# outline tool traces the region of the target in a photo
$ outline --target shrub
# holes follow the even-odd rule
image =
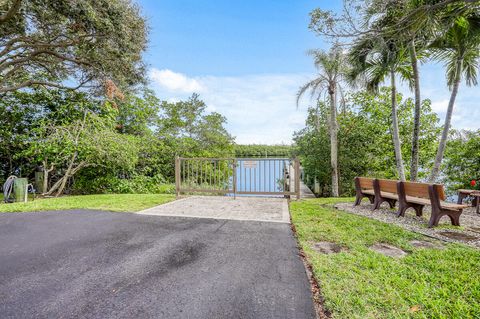
[[[129,178],[119,178],[115,176],[108,175],[92,179],[81,178],[75,180],[73,187],[74,193],[89,194],[94,194],[102,193],[106,194],[113,193],[122,193],[124,194],[129,193],[146,194],[150,193],[161,194],[171,194],[175,193],[175,188],[174,184],[167,183],[163,177],[159,175],[153,176],[136,175]]]

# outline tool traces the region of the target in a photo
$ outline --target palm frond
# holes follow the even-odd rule
[[[470,54],[465,57],[463,63],[463,68],[465,75],[465,80],[467,85],[470,86],[476,86],[478,83],[477,79],[479,67],[479,53],[478,51],[476,52],[470,52]]]
[[[313,90],[312,91],[314,95],[316,91],[323,81],[323,79],[317,78],[313,80],[312,80],[300,87],[299,91],[297,93],[296,103],[297,107],[298,108],[301,97],[309,90]]]

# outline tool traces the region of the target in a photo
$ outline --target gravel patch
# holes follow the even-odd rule
[[[446,216],[442,217],[437,228],[427,228],[431,212],[431,208],[427,205],[423,211],[423,216],[419,217],[415,215],[415,211],[412,209],[407,210],[405,217],[397,217],[396,214],[397,209],[390,209],[386,203],[382,204],[380,209],[373,211],[373,205],[362,201],[362,204],[354,207],[352,203],[340,203],[335,205],[335,208],[354,214],[363,216],[387,223],[394,224],[410,231],[412,231],[447,242],[452,242],[463,243],[476,248],[480,249],[480,215],[476,214],[474,207],[470,207],[464,210],[460,218],[460,227],[451,226],[450,219]],[[451,235],[458,232],[458,236]]]

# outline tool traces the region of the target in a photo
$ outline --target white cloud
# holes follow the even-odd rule
[[[447,85],[443,65],[439,63],[429,63],[421,66],[420,70],[421,80],[421,93],[422,99],[430,99],[432,102],[432,110],[437,113],[440,119],[440,125],[443,125],[451,93]],[[452,119],[452,128],[457,129],[466,129],[475,130],[480,128],[480,108],[478,108],[477,103],[480,99],[480,90],[476,87],[467,87],[463,81],[459,89],[456,99]],[[402,82],[400,91],[406,96],[413,97],[413,94],[406,84]]]
[[[303,104],[297,110],[296,105],[296,94],[300,85],[310,79],[303,74],[275,74],[251,75],[234,77],[204,76],[191,78],[182,75],[187,82],[194,83],[203,90],[179,90],[172,86],[164,85],[164,77],[151,76],[163,71],[152,69],[150,73],[154,86],[159,97],[164,100],[175,99],[185,99],[193,92],[201,93],[200,98],[208,104],[207,112],[216,111],[227,117],[227,128],[232,135],[236,137],[236,143],[266,143],[270,144],[285,143],[291,143],[293,132],[303,128],[306,116],[306,108]],[[174,74],[178,74],[170,70]]]
[[[446,112],[448,106],[449,100],[450,99],[440,99],[442,100],[432,101],[431,106],[432,110],[437,113],[442,113]]]
[[[198,81],[194,79],[189,78],[183,74],[174,72],[168,69],[159,70],[154,68],[149,71],[150,78],[158,85],[171,91],[178,92],[191,93],[196,92],[200,92],[204,89]]]
[[[150,69],[150,74],[155,89],[159,97],[164,100],[175,101],[188,98],[194,91],[201,94],[200,98],[206,102],[208,112],[216,111],[227,117],[227,128],[232,135],[236,137],[237,143],[291,143],[293,132],[304,127],[308,98],[307,94],[302,104],[297,110],[295,102],[299,86],[311,79],[311,75],[299,74],[262,74],[232,77],[222,76],[207,76],[191,77],[169,70]],[[450,96],[441,65],[428,65],[422,67],[421,95],[423,99],[432,99],[432,108],[439,116],[442,125]],[[480,98],[480,90],[476,87],[469,88],[462,83],[457,97],[452,122],[452,127],[458,129],[478,129],[480,122],[480,109],[476,105]],[[401,83],[399,89],[405,96],[414,97],[407,84]]]

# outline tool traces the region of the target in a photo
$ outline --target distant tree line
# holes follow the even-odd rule
[[[293,147],[290,145],[277,145],[255,144],[237,144],[234,148],[235,156],[238,157],[291,157],[293,154]]]

